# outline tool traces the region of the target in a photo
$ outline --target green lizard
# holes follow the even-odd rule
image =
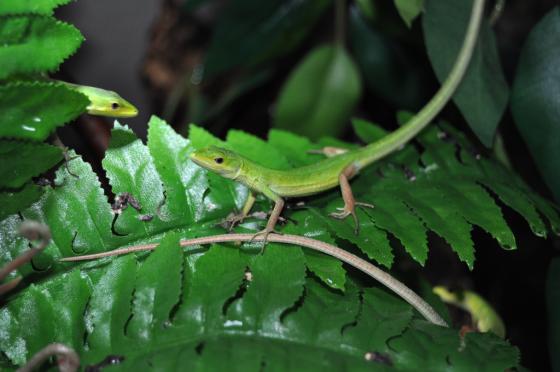
[[[56,81],[65,85],[71,89],[79,92],[87,96],[90,102],[86,109],[89,114],[100,116],[119,117],[135,117],[138,113],[138,109],[115,92],[94,87],[74,84],[61,81]]]
[[[251,192],[240,214],[230,219],[231,226],[243,220],[251,209],[255,201],[255,193],[261,193],[276,203],[265,228],[254,236],[264,235],[264,244],[269,233],[273,232],[284,205],[284,198],[310,196],[340,185],[344,206],[340,212],[331,213],[332,217],[342,219],[351,215],[354,220],[357,234],[359,230],[359,223],[355,210],[356,206],[373,207],[367,204],[356,202],[353,196],[349,181],[365,167],[398,149],[418,134],[442,109],[454,93],[465,73],[475,47],[484,7],[484,0],[474,0],[471,16],[464,41],[455,63],[449,75],[433,98],[405,125],[381,139],[362,148],[337,155],[325,150],[327,158],[314,164],[288,170],[277,170],[264,167],[230,150],[213,146],[193,152],[189,157],[198,165],[225,177],[242,183],[249,187]]]

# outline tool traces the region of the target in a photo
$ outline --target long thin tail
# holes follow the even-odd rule
[[[472,56],[476,43],[483,15],[484,7],[484,0],[474,0],[469,23],[463,44],[452,69],[447,78],[438,91],[428,103],[407,123],[397,130],[389,134],[380,140],[370,144],[362,149],[363,154],[357,162],[360,169],[396,150],[413,138],[432,121],[435,116],[439,113],[451,98],[455,92],[465,74]]]

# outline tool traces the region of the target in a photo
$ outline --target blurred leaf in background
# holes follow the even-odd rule
[[[511,106],[515,122],[535,161],[543,178],[551,190],[557,201],[560,201],[560,171],[559,167],[560,153],[560,20],[560,7],[555,7],[543,18],[531,32],[522,50],[516,74],[512,93]]]
[[[277,104],[274,121],[275,127],[288,130],[315,139],[326,136],[336,136],[342,132],[360,98],[362,87],[361,78],[357,68],[351,57],[341,45],[315,47],[292,72],[282,88]]]
[[[205,61],[205,78],[211,78],[233,68],[241,66],[248,67],[261,63],[282,55],[290,51],[300,43],[310,31],[329,4],[331,0],[315,0],[311,1],[291,0],[231,0],[223,11],[212,38]]]

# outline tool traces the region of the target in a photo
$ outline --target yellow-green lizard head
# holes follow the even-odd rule
[[[72,88],[86,95],[90,101],[90,103],[87,107],[87,111],[89,114],[102,116],[126,118],[127,117],[135,117],[138,113],[138,109],[115,92],[94,87],[77,85],[72,85]]]
[[[229,150],[216,146],[211,146],[196,151],[190,154],[190,159],[198,165],[209,170],[219,174],[224,177],[234,179],[238,176],[242,166],[243,160],[238,154]]]

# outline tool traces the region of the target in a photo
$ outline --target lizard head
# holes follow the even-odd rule
[[[94,115],[113,117],[121,117],[123,118],[136,116],[138,113],[138,109],[115,92],[94,87],[84,86],[75,86],[74,89],[86,95],[90,101],[90,104],[86,108],[88,113]]]
[[[191,153],[190,158],[193,162],[202,167],[219,174],[224,177],[232,179],[236,178],[242,165],[242,158],[237,154],[229,150],[215,146],[210,146]]]

